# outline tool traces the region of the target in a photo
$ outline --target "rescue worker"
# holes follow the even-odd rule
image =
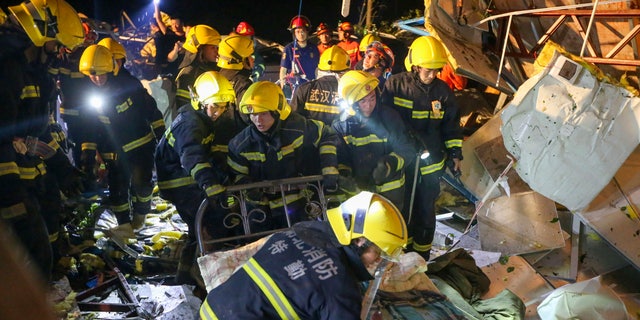
[[[359,42],[351,38],[355,31],[351,23],[346,21],[339,24],[338,29],[338,36],[339,40],[338,45],[345,50],[350,57],[351,63],[351,67],[353,70],[360,59],[359,52]]]
[[[259,81],[261,76],[263,75],[266,68],[264,59],[260,53],[262,48],[260,47],[265,47],[255,37],[255,30],[247,21],[243,21],[238,24],[234,30],[235,34],[242,36],[250,37],[253,41],[254,45],[254,64],[251,77],[250,77],[253,82]]]
[[[289,99],[297,86],[305,82],[315,79],[315,73],[319,60],[320,55],[317,46],[311,44],[308,40],[308,33],[310,32],[311,24],[310,20],[306,16],[298,15],[291,19],[288,29],[293,35],[293,41],[285,46],[280,63],[279,82],[282,89],[287,91]]]
[[[221,39],[219,32],[215,29],[209,26],[201,24],[191,27],[188,33],[183,48],[190,54],[186,54],[176,78],[176,95],[175,106],[179,108],[184,105],[190,103],[191,99],[189,91],[189,86],[193,85],[194,81],[201,74],[208,71],[220,71],[217,65],[219,46]]]
[[[291,109],[308,118],[323,121],[325,125],[329,126],[341,115],[340,100],[340,96],[338,90],[338,80],[344,73],[350,70],[350,62],[349,57],[343,49],[337,46],[333,46],[325,51],[321,56],[318,66],[318,78],[309,82],[302,84],[295,92],[291,102]]]
[[[392,51],[389,47],[378,41],[375,41],[367,46],[366,53],[362,61],[362,69],[357,69],[370,73],[380,81],[378,87],[382,90],[387,79],[390,75],[394,64],[394,55]]]
[[[368,192],[362,192],[347,200],[338,207],[327,211],[328,221],[299,222],[290,230],[273,234],[255,254],[225,282],[210,291],[200,309],[200,319],[360,319],[362,300],[360,282],[374,279],[367,269],[384,259],[396,261],[407,241],[407,229],[401,213],[391,202],[379,195]]]
[[[161,196],[174,204],[180,216],[188,225],[189,243],[183,248],[176,276],[176,283],[190,283],[194,280],[190,273],[195,261],[196,237],[195,220],[198,208],[204,198],[209,199],[208,213],[204,216],[209,219],[204,223],[212,236],[223,236],[225,232],[221,222],[219,206],[222,201],[228,174],[225,170],[226,154],[217,154],[226,148],[226,143],[219,138],[227,133],[228,128],[218,126],[217,121],[225,114],[232,114],[235,102],[235,92],[227,79],[216,71],[207,71],[199,76],[193,85],[192,103],[182,106],[178,111],[178,115],[160,141],[155,151],[155,161],[160,192]],[[219,218],[216,224],[215,218]]]
[[[159,9],[158,3],[154,2],[154,16],[160,31],[154,39],[156,46],[156,53],[155,62],[160,75],[164,75],[174,80],[177,75],[178,69],[184,56],[184,50],[182,47],[186,36],[182,20],[174,16],[163,19],[164,14]]]
[[[60,93],[60,105],[59,110],[61,119],[65,122],[68,136],[71,142],[74,165],[83,172],[83,196],[91,200],[98,200],[98,188],[96,172],[96,138],[94,129],[98,124],[97,119],[86,112],[85,94],[92,84],[88,77],[79,72],[78,67],[80,58],[86,47],[95,43],[98,35],[89,27],[89,23],[83,23],[85,34],[84,42],[73,50],[69,52],[64,52],[57,61],[57,65],[51,66],[49,70],[57,80]]]
[[[244,129],[229,142],[228,164],[236,175],[235,182],[242,184],[252,182],[322,174],[324,178],[324,186],[328,191],[337,189],[337,181],[338,175],[336,153],[337,136],[330,128],[319,121],[305,118],[297,113],[292,113],[280,87],[272,82],[262,81],[253,84],[245,93],[239,107],[242,113],[249,115],[252,124]],[[304,219],[305,190],[286,194],[287,213],[284,212],[284,203],[281,194],[254,195],[249,197],[261,205],[267,206],[271,215],[260,228],[266,229],[287,227],[289,221],[298,221]]]
[[[112,53],[103,45],[92,45],[85,50],[80,60],[79,70],[90,78],[94,86],[87,96],[91,99],[95,114],[103,126],[95,129],[100,131],[101,136],[98,140],[98,151],[105,162],[108,174],[109,203],[112,211],[117,219],[119,226],[111,230],[113,236],[124,238],[136,238],[132,231],[143,226],[146,215],[149,211],[153,187],[152,179],[153,163],[153,156],[156,140],[160,138],[165,128],[164,122],[155,101],[147,92],[138,80],[127,73],[121,73]]]
[[[316,29],[316,35],[319,42],[317,46],[320,56],[327,49],[335,45],[335,41],[332,38],[332,31],[329,26],[325,22],[321,22]]]
[[[339,81],[339,91],[342,98],[354,111],[355,115],[333,123],[333,127],[341,138],[338,150],[340,175],[353,176],[360,189],[378,193],[386,197],[402,211],[404,207],[405,187],[405,170],[415,154],[414,144],[406,134],[406,129],[402,119],[395,110],[381,103],[378,87],[378,79],[368,73],[358,70],[353,70],[346,73]]]
[[[72,50],[83,42],[84,36],[81,22],[75,10],[65,0],[31,0],[7,8],[11,18],[6,19],[0,27],[0,110],[3,115],[0,119],[0,209],[0,216],[9,227],[10,231],[23,245],[28,256],[22,256],[21,265],[32,266],[38,270],[40,279],[46,281],[50,279],[52,263],[52,249],[49,243],[48,232],[41,215],[41,204],[38,197],[43,177],[47,174],[47,168],[42,160],[56,155],[55,141],[48,130],[48,123],[50,112],[48,101],[55,88],[52,79],[48,76],[46,61],[58,52],[62,45]],[[0,17],[7,17],[4,11],[0,9]],[[47,137],[49,141],[40,141],[38,137]]]
[[[363,37],[359,44],[359,53],[360,59],[356,65],[355,69],[359,70],[363,70],[361,66],[366,53],[367,48],[372,42],[377,41],[382,42],[381,38],[376,34],[372,33],[368,33],[363,36]]]
[[[253,41],[250,37],[237,35],[230,35],[220,43],[219,56],[217,64],[220,69],[220,73],[228,79],[233,86],[236,97],[236,101],[240,101],[246,91],[252,84],[251,78],[251,73],[254,66],[254,58],[253,60],[254,46]],[[237,119],[242,119],[247,126],[249,124],[249,120],[237,110],[233,110],[236,114]]]
[[[460,124],[460,109],[450,88],[436,75],[447,62],[445,47],[435,38],[430,36],[422,36],[413,41],[405,60],[406,72],[393,75],[387,80],[383,94],[383,102],[392,105],[400,114],[417,143],[419,153],[428,152],[429,156],[425,159],[420,159],[419,180],[415,192],[415,199],[409,228],[412,239],[412,249],[428,260],[435,230],[435,202],[440,192],[439,179],[445,168],[445,161],[448,157],[452,164],[452,172],[459,171],[462,158],[462,148],[463,134]]]

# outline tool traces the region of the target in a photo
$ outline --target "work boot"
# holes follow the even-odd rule
[[[145,226],[146,216],[146,214],[139,214],[135,213],[133,214],[133,218],[131,224],[131,225],[134,230],[137,230]]]

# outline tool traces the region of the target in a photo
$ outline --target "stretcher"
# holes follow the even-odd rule
[[[262,194],[269,194],[272,198],[279,195],[286,213],[290,212],[288,196],[297,193],[305,202],[304,209],[306,217],[311,220],[325,220],[329,203],[333,201],[332,196],[326,197],[322,185],[322,175],[312,175],[290,178],[264,181],[230,186],[226,188],[226,196],[233,201],[227,201],[234,204],[226,207],[227,211],[223,220],[225,228],[242,228],[242,233],[238,235],[213,239],[206,239],[203,228],[203,220],[206,209],[209,204],[207,199],[203,200],[197,212],[195,224],[198,247],[201,255],[206,255],[209,251],[206,245],[217,243],[243,243],[247,240],[266,236],[285,229],[284,228],[254,232],[251,227],[251,222],[262,222],[269,217],[264,207],[256,207],[247,195],[256,191]],[[288,213],[286,217],[288,228],[293,224]]]

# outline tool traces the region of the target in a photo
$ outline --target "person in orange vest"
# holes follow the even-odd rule
[[[462,76],[457,75],[449,63],[446,63],[443,67],[439,74],[438,73],[438,78],[444,81],[453,91],[465,89],[467,85],[468,79]]]
[[[335,41],[332,38],[332,31],[329,26],[325,22],[321,22],[316,29],[316,35],[319,42],[317,47],[319,51],[320,55],[327,49],[335,45]]]
[[[351,62],[351,68],[354,69],[357,63],[360,59],[359,50],[359,42],[350,38],[354,33],[354,28],[350,22],[342,22],[338,27],[338,31],[339,41],[338,45],[342,48],[349,54]]]

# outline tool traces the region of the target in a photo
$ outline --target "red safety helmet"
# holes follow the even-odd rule
[[[381,61],[385,63],[384,67],[389,69],[393,68],[395,58],[392,50],[388,46],[384,44],[379,41],[373,41],[367,46],[366,53],[373,52],[379,55]]]
[[[339,30],[353,34],[354,33],[354,29],[351,23],[347,21],[346,21],[339,24],[338,29]]]
[[[255,35],[255,31],[253,27],[248,23],[244,21],[243,21],[239,23],[235,29],[235,33],[239,35],[246,36],[253,36]]]
[[[310,20],[306,17],[302,15],[297,15],[291,19],[288,30],[292,31],[297,28],[305,28],[306,30],[310,30],[311,24]]]
[[[320,35],[330,33],[331,31],[331,30],[327,24],[323,22],[321,23],[320,23],[316,29],[316,35]]]

